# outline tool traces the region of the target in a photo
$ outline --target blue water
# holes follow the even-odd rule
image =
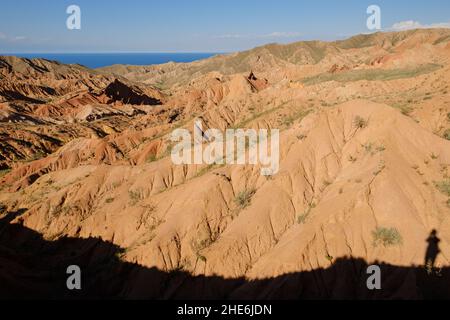
[[[19,53],[15,54],[6,54],[26,58],[40,58],[58,61],[65,64],[79,64],[91,68],[96,68],[108,66],[116,64],[135,65],[149,65],[160,64],[170,62],[191,62],[208,58],[217,54],[215,53],[99,53],[67,54],[24,54]]]

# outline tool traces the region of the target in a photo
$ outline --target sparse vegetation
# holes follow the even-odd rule
[[[415,68],[395,69],[386,70],[384,69],[354,70],[334,74],[330,73],[324,73],[301,80],[306,85],[312,85],[330,81],[345,82],[351,82],[364,80],[371,81],[385,81],[399,79],[403,79],[415,77],[433,72],[442,68],[442,66],[437,64],[425,64]],[[429,95],[427,98],[431,98]]]
[[[308,207],[305,212],[299,215],[298,215],[297,219],[297,223],[300,224],[305,224],[307,220],[311,213],[311,211],[317,206],[313,203],[311,203]]]
[[[275,56],[280,59],[289,61],[296,64],[302,64],[304,57],[297,54],[297,52],[300,48],[309,54],[315,64],[319,63],[326,55],[326,47],[319,42],[313,41],[306,41],[308,42],[290,44],[285,46],[277,44],[271,44],[264,47],[268,51]]]
[[[201,251],[208,247],[209,246],[213,243],[213,240],[209,238],[206,238],[201,240],[195,239],[191,241],[191,247],[194,252],[196,255],[197,259],[203,262],[206,262],[207,260],[205,256],[201,254]]]
[[[368,124],[367,120],[363,118],[360,116],[356,116],[354,120],[354,126],[358,129],[362,129],[366,128]]]
[[[400,111],[403,115],[408,116],[414,111],[414,108],[409,105],[399,104],[395,104],[397,105],[393,105],[394,108],[400,110]],[[413,101],[410,100],[409,99],[408,103],[411,103]]]
[[[338,47],[344,49],[357,49],[369,47],[373,45],[374,44],[373,39],[373,35],[369,34],[361,34],[342,41],[338,41]]]
[[[115,189],[116,189],[121,186],[122,182],[118,181],[112,183],[112,188]]]
[[[235,199],[235,202],[240,209],[244,209],[250,205],[251,204],[251,200],[256,191],[255,189],[249,189],[251,190],[246,190],[239,192]]]
[[[386,149],[387,148],[383,145],[378,145],[378,147],[375,143],[371,142],[366,142],[368,143],[362,144],[362,146],[367,154],[375,155],[377,153],[384,152]]]
[[[247,126],[253,121],[264,116],[266,116],[275,112],[281,109],[286,104],[282,104],[279,106],[275,107],[268,110],[257,113],[252,115],[253,116],[231,127],[232,129],[243,128]]]
[[[391,228],[377,227],[372,233],[373,239],[373,243],[375,247],[382,245],[385,247],[401,245],[403,241],[401,235],[397,229],[395,228]]]
[[[384,162],[383,160],[379,165],[376,171],[373,172],[374,177],[375,176],[378,176],[379,174],[383,172],[383,171],[386,167],[385,163]]]
[[[443,36],[442,36],[436,40],[433,44],[433,45],[437,45],[444,42],[449,40],[450,38],[450,36],[449,35],[445,35]]]
[[[157,161],[157,156],[154,154],[152,154],[148,157],[147,157],[146,161],[147,163],[151,163]]]
[[[327,180],[324,180],[323,182],[323,186],[326,188],[332,184],[333,183]]]
[[[331,263],[333,263],[334,257],[332,256],[328,253],[325,255],[325,258]]]
[[[446,179],[446,180],[439,182],[435,182],[435,185],[438,190],[442,193],[450,197],[450,179]]]
[[[130,204],[133,206],[135,206],[141,199],[140,192],[138,191],[129,190],[128,192],[130,200]]]
[[[195,175],[194,178],[197,178],[202,176],[209,172],[217,166],[219,166],[215,164],[211,164],[209,165],[208,165],[199,170]]]
[[[294,114],[283,119],[282,121],[282,125],[286,126],[284,127],[288,127],[292,126],[293,123],[298,120],[301,120],[308,115],[311,111],[312,110],[304,110],[297,112]]]
[[[449,140],[450,140],[450,129],[448,129],[444,132],[443,137],[444,139]]]
[[[114,254],[115,258],[119,260],[123,260],[124,259],[127,252],[127,249],[123,248],[118,248],[115,252]]]
[[[191,243],[191,245],[194,250],[194,251],[198,252],[206,248],[211,245],[213,241],[209,238],[204,238],[206,239],[198,240],[193,240]]]
[[[166,90],[167,88],[166,84],[163,81],[159,80],[161,81],[156,81],[153,85],[158,89],[162,91]]]
[[[26,160],[26,162],[31,162],[42,159],[43,158],[47,157],[47,155],[46,153],[42,151],[39,151],[35,153]]]
[[[433,153],[430,155],[431,159],[436,160],[440,157],[439,156]]]
[[[372,143],[368,143],[370,142],[366,143],[362,145],[366,153],[372,153],[373,151],[374,144]]]
[[[1,178],[10,173],[11,171],[11,169],[2,169],[4,170],[0,170],[0,178]]]
[[[109,204],[113,202],[114,202],[115,199],[113,198],[107,198],[105,201],[105,203]]]
[[[309,215],[309,212],[307,213],[302,214],[297,217],[297,223],[300,224],[305,224]]]

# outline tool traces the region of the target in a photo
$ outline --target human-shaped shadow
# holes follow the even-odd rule
[[[427,240],[428,246],[426,251],[425,260],[425,266],[429,272],[430,273],[434,270],[436,259],[439,253],[440,253],[439,244],[440,240],[437,236],[437,231],[433,230],[430,234]]]

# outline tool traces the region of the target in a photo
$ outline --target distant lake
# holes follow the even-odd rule
[[[40,58],[59,61],[64,64],[79,64],[91,68],[98,68],[116,64],[135,65],[148,65],[161,64],[169,62],[174,62],[185,63],[205,59],[217,54],[219,53],[93,53],[71,54],[24,54],[19,53],[15,54],[5,54],[10,56],[12,55],[25,58]],[[0,55],[4,55],[1,52]]]

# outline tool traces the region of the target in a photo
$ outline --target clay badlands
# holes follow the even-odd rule
[[[391,299],[450,298],[450,34],[450,30],[430,29],[356,36],[340,42],[302,42],[285,45],[269,45],[236,54],[218,56],[188,64],[171,63],[144,67],[118,65],[95,70],[38,59],[30,60],[0,56],[0,297],[93,298],[97,297],[159,299],[188,298],[296,298]],[[174,165],[171,160],[171,133],[180,127],[192,130],[195,119],[200,119],[206,128],[280,129],[280,171],[272,177],[261,176],[258,165]],[[79,294],[66,290],[66,267],[77,264],[83,272],[83,289]],[[379,264],[382,271],[382,290],[367,290],[367,265]]]

